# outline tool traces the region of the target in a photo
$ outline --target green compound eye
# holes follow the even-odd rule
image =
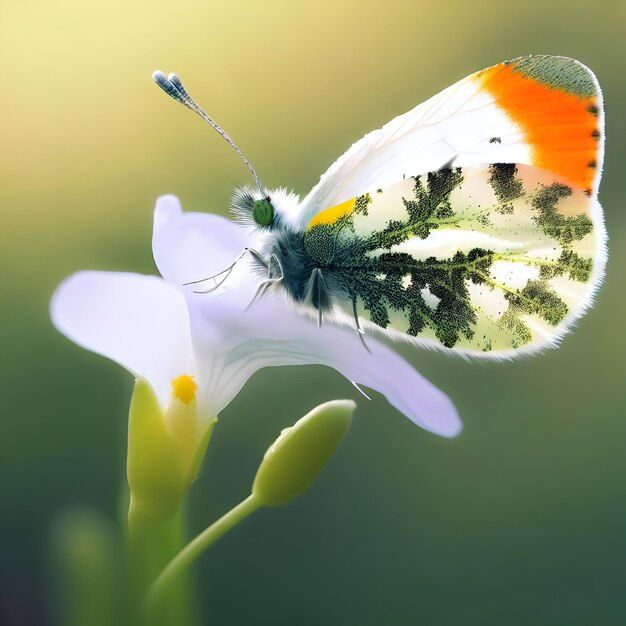
[[[270,201],[266,199],[254,201],[253,208],[253,219],[258,225],[268,226],[272,224],[274,217],[274,209]]]

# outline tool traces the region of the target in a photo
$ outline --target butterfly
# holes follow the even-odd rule
[[[213,283],[199,294],[213,290],[227,280],[234,266],[247,254],[263,278],[256,297],[271,289],[282,289],[294,303],[318,318],[353,324],[361,336],[371,329],[395,338],[470,355],[509,357],[556,344],[590,305],[603,277],[606,260],[606,236],[598,192],[604,153],[604,119],[602,93],[595,75],[578,61],[560,56],[530,55],[501,63],[469,76],[362,138],[332,165],[304,200],[282,190],[267,191],[261,184],[255,170],[227,134],[191,98],[177,75],[157,72],[152,77],[167,93],[203,117],[235,148],[251,170],[257,186],[236,189],[231,204],[236,220],[258,230],[260,246],[245,249],[232,265],[210,279]]]

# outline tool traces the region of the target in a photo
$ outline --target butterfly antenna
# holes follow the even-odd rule
[[[257,186],[262,197],[266,195],[263,190],[260,180],[255,170],[249,161],[227,133],[193,100],[187,91],[179,77],[175,74],[171,73],[166,77],[162,71],[158,70],[151,75],[153,79],[159,87],[175,100],[182,104],[194,112],[213,127],[231,146],[241,158],[250,170]]]

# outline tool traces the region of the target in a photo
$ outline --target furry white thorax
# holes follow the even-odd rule
[[[304,226],[301,222],[302,220],[302,206],[300,197],[292,191],[289,191],[285,188],[278,188],[268,192],[269,197],[274,209],[279,217],[281,222],[286,226],[294,230],[302,230]]]

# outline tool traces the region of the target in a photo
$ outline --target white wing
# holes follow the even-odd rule
[[[466,166],[494,163],[517,163],[537,166],[564,176],[576,187],[596,194],[602,164],[603,152],[603,119],[601,90],[593,73],[577,61],[563,57],[530,56],[499,64],[463,79],[417,107],[365,136],[335,162],[301,203],[297,220],[302,228],[319,212],[363,193],[367,190],[387,187],[407,177],[437,170],[447,165]]]

